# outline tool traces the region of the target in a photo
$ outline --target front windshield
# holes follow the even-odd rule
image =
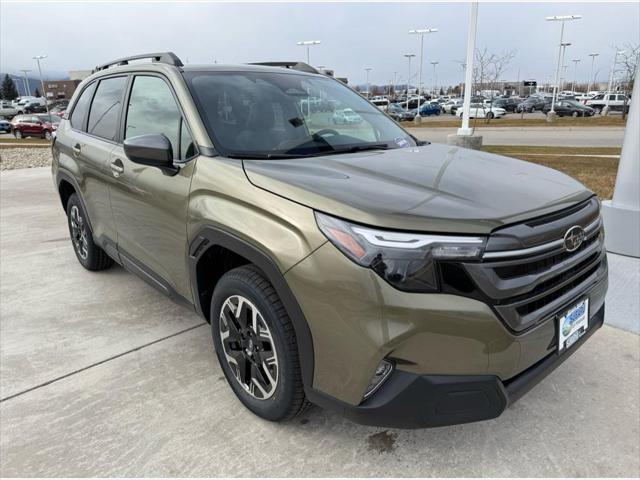
[[[264,72],[187,72],[185,76],[195,97],[205,125],[217,148],[227,156],[300,156],[326,154],[360,148],[401,148],[415,145],[414,140],[401,128],[358,94],[335,80],[326,77],[305,75],[287,72],[280,73]]]

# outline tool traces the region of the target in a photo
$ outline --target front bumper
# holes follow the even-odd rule
[[[498,417],[507,407],[526,393],[574,353],[604,322],[604,305],[589,319],[589,328],[582,338],[566,351],[561,354],[555,351],[514,377],[504,382],[494,375],[422,375],[396,370],[377,392],[369,399],[356,406],[345,403],[315,390],[307,391],[309,400],[325,408],[337,411],[348,419],[361,424],[394,428],[416,428],[435,427],[486,420]]]

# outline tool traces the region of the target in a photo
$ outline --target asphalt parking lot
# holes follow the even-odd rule
[[[433,429],[409,431],[362,427],[313,406],[296,420],[276,425],[256,418],[239,404],[229,389],[216,362],[207,325],[193,313],[173,303],[119,267],[100,273],[86,272],[76,261],[68,237],[65,218],[54,190],[48,167],[2,172],[0,182],[0,476],[554,476],[640,476],[640,336],[607,325],[551,375],[497,419],[480,423]],[[628,308],[638,310],[632,298]]]

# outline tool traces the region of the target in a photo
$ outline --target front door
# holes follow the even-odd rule
[[[195,150],[190,134],[172,90],[164,78],[150,74],[141,74],[133,77],[124,114],[123,140],[145,134],[165,134],[172,144],[175,162],[181,167],[177,174],[171,175],[155,167],[142,165],[129,160],[125,154],[123,145],[119,144],[111,153],[110,163],[113,179],[110,185],[111,207],[116,225],[118,249],[124,265],[136,270],[149,281],[170,294],[176,293],[192,302],[187,261],[187,212],[191,179],[196,157]]]

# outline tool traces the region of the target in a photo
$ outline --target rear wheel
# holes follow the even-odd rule
[[[14,133],[15,138],[19,139],[23,138],[23,135],[21,131],[19,130],[15,130]]]
[[[292,418],[302,410],[306,403],[303,387],[295,334],[291,321],[275,290],[259,269],[253,266],[243,266],[227,272],[219,281],[214,291],[211,309],[211,324],[213,340],[220,365],[230,386],[240,401],[255,414],[270,421],[279,421]]]
[[[579,112],[578,111],[574,111],[573,113],[572,111],[572,117],[576,118],[577,117],[579,116]]]
[[[494,117],[494,113],[492,112],[488,112],[486,116],[489,119],[493,119]]]
[[[74,192],[68,200],[67,207],[68,224],[73,247],[77,258],[81,265],[88,270],[95,271],[106,269],[112,266],[113,260],[98,246],[94,243],[92,235],[87,219],[86,213],[77,195]]]

